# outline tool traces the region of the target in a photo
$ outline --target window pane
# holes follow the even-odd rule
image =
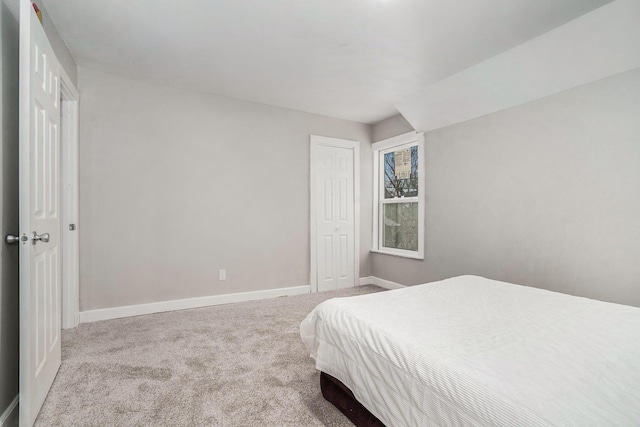
[[[418,202],[411,203],[392,203],[384,204],[383,247],[401,249],[405,250],[418,251]]]
[[[411,147],[384,154],[384,183],[385,191],[384,198],[414,197],[418,195],[418,146]]]

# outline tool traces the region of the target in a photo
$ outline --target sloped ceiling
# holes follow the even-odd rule
[[[640,0],[616,0],[555,29],[435,83],[394,104],[416,131],[427,131],[459,123],[552,95],[582,85],[640,67]]]
[[[417,92],[433,83],[533,38],[605,4],[610,0],[384,0],[209,0],[167,1],[163,0],[41,0],[79,66],[90,67],[206,92],[365,123],[373,123],[397,114],[394,103]]]

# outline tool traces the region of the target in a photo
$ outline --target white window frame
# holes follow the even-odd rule
[[[373,156],[373,225],[372,252],[380,253],[415,259],[424,259],[424,222],[425,200],[425,180],[424,133],[412,131],[401,135],[377,142],[372,144]],[[408,148],[416,144],[418,148],[418,196],[396,199],[392,202],[384,199],[384,177],[383,170],[384,154],[393,151],[404,148]],[[383,205],[387,203],[398,203],[398,199],[404,202],[418,202],[418,251],[390,248],[382,246],[382,231]]]

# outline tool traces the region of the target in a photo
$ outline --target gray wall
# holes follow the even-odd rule
[[[2,194],[0,201],[0,236],[2,240],[7,233],[18,233],[18,186],[17,182],[18,144],[18,64],[19,28],[17,19],[11,12],[3,0],[0,4],[1,48],[2,46],[0,73],[1,88],[0,119],[2,132],[0,134],[0,148],[2,155],[0,166],[0,187]],[[1,261],[0,266],[1,285],[0,290],[0,415],[4,412],[18,393],[19,333],[19,306],[18,247],[6,246],[3,241],[0,244]]]
[[[640,138],[640,70],[635,70],[504,111],[426,134],[426,220],[425,261],[418,261],[377,254],[373,254],[372,275],[404,284],[416,284],[464,274],[472,274],[609,301],[640,306]],[[379,135],[385,132],[376,125],[372,134]]]
[[[375,124],[372,128],[372,141],[376,142],[409,132],[414,130],[410,123],[400,114],[398,114]]]
[[[370,276],[371,201],[370,126],[279,108],[162,86],[80,67],[79,88],[81,96],[80,150],[80,256],[81,310],[85,310],[202,296],[309,285],[309,135],[314,134],[361,141],[362,243],[361,276]],[[227,281],[218,281],[218,269],[227,269]]]

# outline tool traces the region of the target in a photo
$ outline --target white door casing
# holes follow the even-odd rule
[[[59,368],[61,360],[61,289],[61,256],[60,252],[61,218],[60,185],[60,65],[29,0],[21,0],[20,8],[20,106],[19,177],[20,261],[20,427],[32,426]],[[38,241],[36,234],[44,237]],[[48,232],[48,243],[45,237]]]
[[[322,291],[353,287],[358,277],[358,250],[359,246],[358,217],[359,207],[357,177],[359,155],[357,142],[311,135],[311,287],[312,291]]]
[[[79,188],[78,171],[79,140],[78,142],[79,96],[77,90],[61,66],[60,92],[61,96],[61,123],[60,132],[61,154],[60,164],[61,176],[61,223],[62,296],[62,329],[77,327],[79,323],[79,207],[78,192]]]

